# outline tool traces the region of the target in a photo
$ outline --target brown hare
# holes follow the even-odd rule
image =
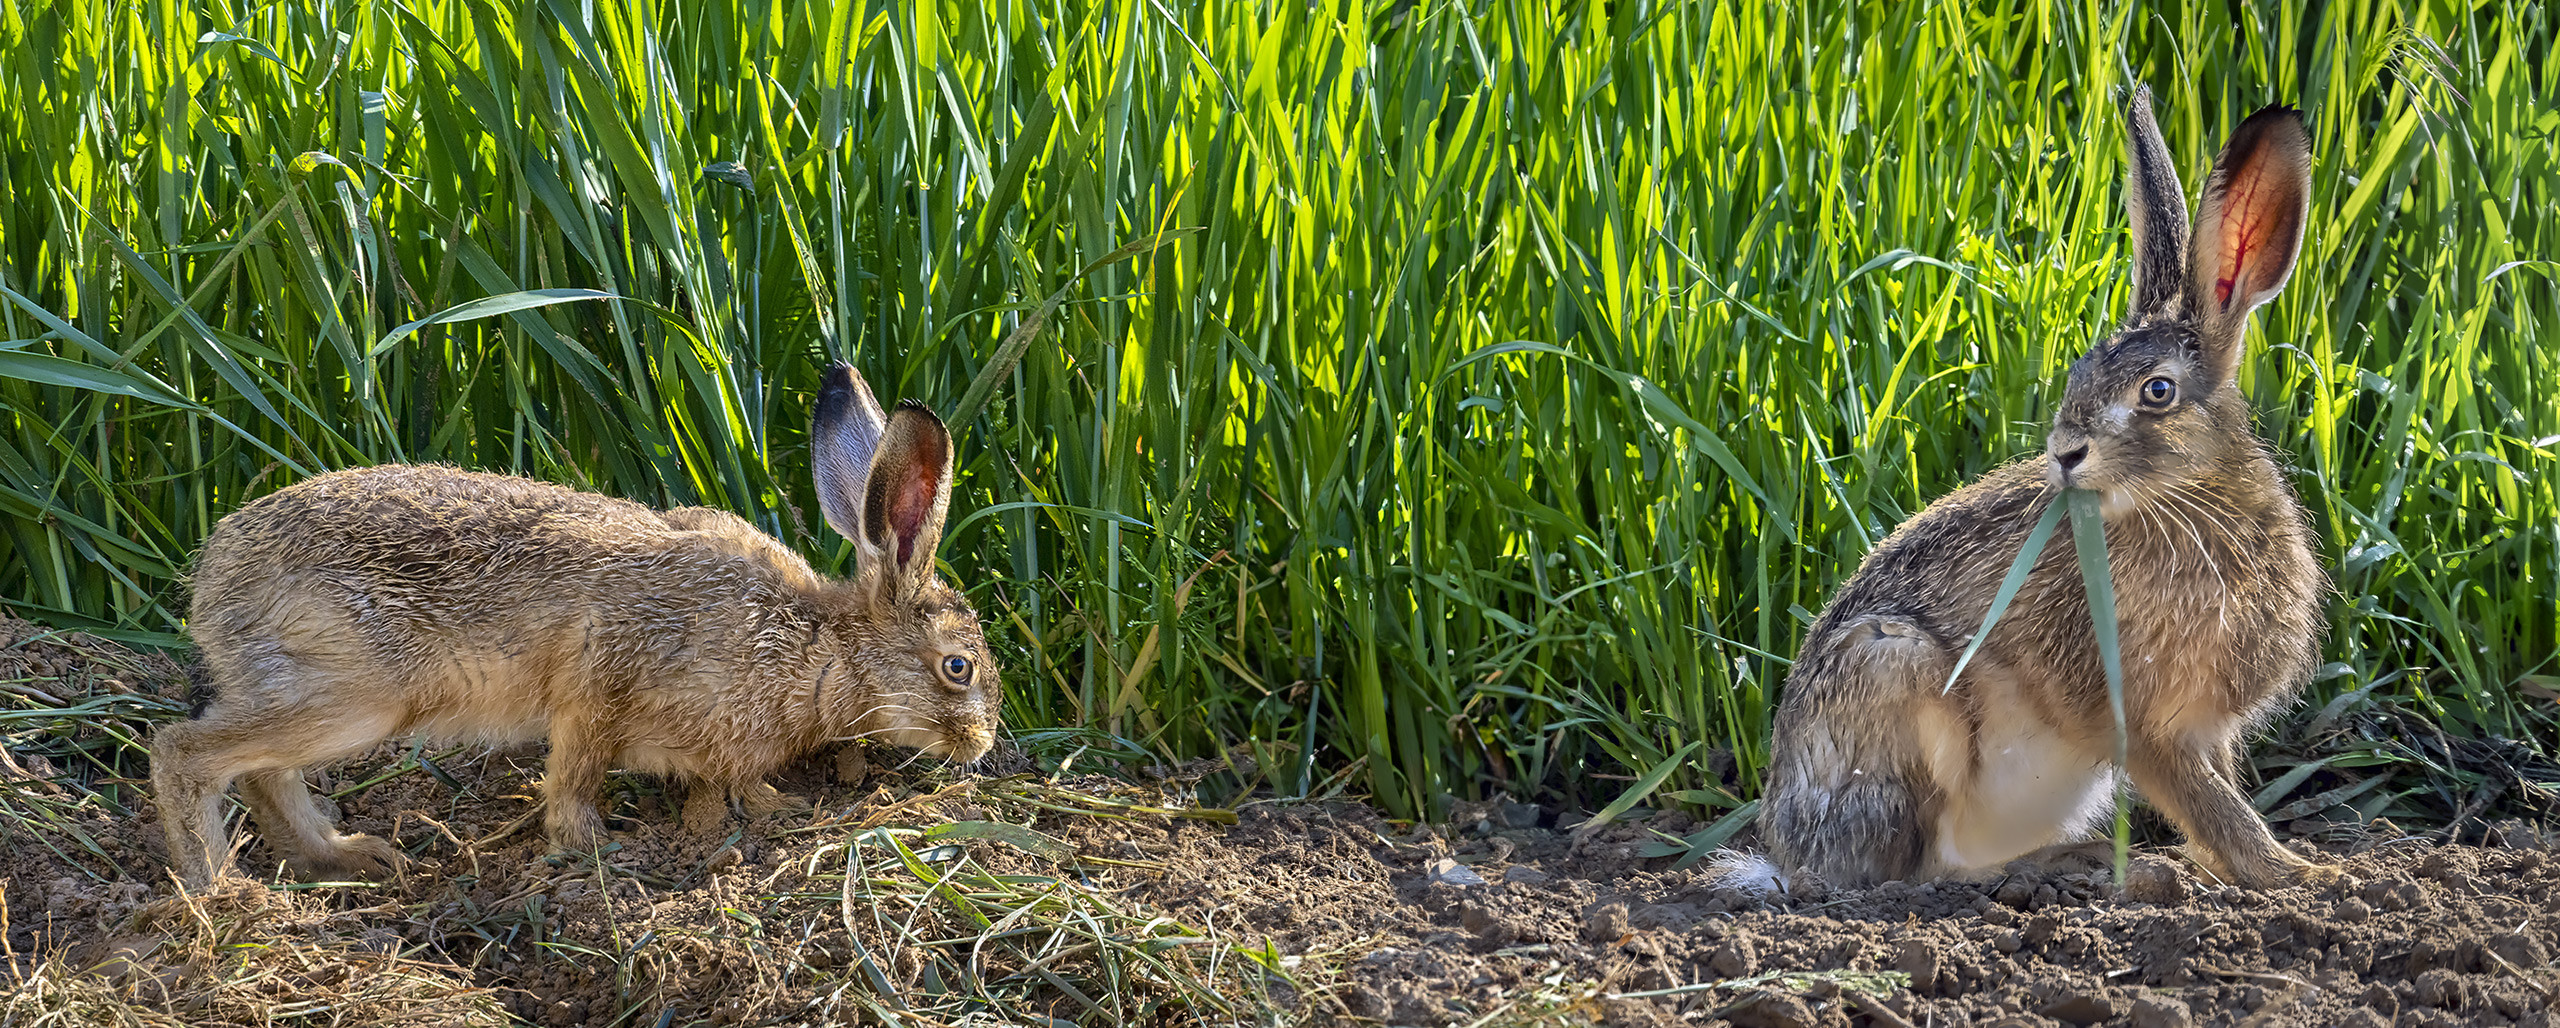
[[[2335,875],[2279,846],[2234,780],[2241,737],[2295,697],[2314,669],[2325,583],[2304,513],[2276,458],[2253,431],[2248,403],[2235,383],[2248,315],[2282,288],[2296,260],[2310,192],[2308,140],[2297,111],[2272,105],[2243,121],[2214,162],[2190,236],[2185,199],[2143,90],[2129,98],[2127,203],[2133,255],[2130,308],[2122,328],[2073,364],[2043,454],[2013,462],[1941,499],[1898,528],[1870,554],[1809,631],[1776,716],[1768,789],[1758,822],[1776,868],[1851,887],[1988,869],[2048,846],[2083,838],[2112,806],[2114,721],[2070,533],[2052,536],[2008,610],[1951,688],[1947,678],[2035,521],[2072,486],[2099,493],[2119,618],[2131,783],[2184,832],[2208,872],[2249,888]]]
[[[217,524],[196,567],[191,620],[214,690],[195,718],[160,729],[152,745],[153,782],[173,866],[184,883],[201,886],[229,866],[221,797],[232,781],[278,855],[307,874],[359,873],[394,862],[396,848],[373,836],[337,833],[301,773],[409,734],[492,743],[550,740],[543,806],[550,841],[564,850],[593,849],[603,826],[594,801],[608,768],[671,773],[695,782],[685,820],[718,819],[732,799],[758,814],[783,804],[765,778],[791,757],[834,739],[873,737],[965,762],[989,751],[1000,714],[999,680],[974,612],[933,568],[951,489],[952,439],[929,409],[909,401],[886,417],[861,378],[840,364],[828,371],[812,420],[814,476],[825,520],[857,545],[858,573],[842,583],[818,576],[800,556],[737,516],[700,507],[666,511],[535,481],[439,466],[383,466],[322,475],[246,505]]]

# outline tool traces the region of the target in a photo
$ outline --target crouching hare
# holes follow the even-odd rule
[[[1759,826],[1779,870],[1811,870],[1835,885],[1858,886],[1992,868],[2050,845],[2081,839],[2112,808],[2114,720],[2070,534],[2057,532],[1961,678],[1947,679],[2034,522],[2072,486],[2099,492],[2119,617],[2131,783],[2185,833],[2200,864],[2223,880],[2254,888],[2336,875],[2280,847],[2234,781],[2242,736],[2295,698],[2314,667],[2325,583],[2303,511],[2276,458],[2253,432],[2248,404],[2235,382],[2248,314],[2280,291],[2296,260],[2309,194],[2309,143],[2297,111],[2269,106],[2243,121],[2215,160],[2190,237],[2185,200],[2144,91],[2129,98],[2127,205],[2133,254],[2130,309],[2122,327],[2073,364],[2043,454],[2011,463],[1932,504],[1878,545],[1809,631],[1776,718],[1770,778]]]
[[[152,742],[153,783],[173,865],[184,882],[200,886],[229,867],[221,796],[232,781],[278,854],[306,874],[358,873],[396,861],[397,849],[378,837],[337,833],[301,773],[409,734],[492,743],[550,740],[543,806],[550,842],[565,850],[593,849],[603,827],[594,801],[608,768],[676,774],[694,783],[685,820],[720,816],[733,799],[755,814],[783,805],[765,777],[792,757],[833,739],[875,737],[966,763],[989,751],[1000,714],[999,680],[974,611],[933,570],[951,488],[952,439],[938,418],[912,401],[885,416],[862,379],[842,364],[829,369],[812,418],[814,476],[825,520],[857,545],[858,573],[842,583],[818,576],[800,556],[736,515],[698,507],[666,511],[530,480],[436,466],[384,466],[322,475],[248,504],[216,525],[196,568],[191,621],[214,691],[194,719],[162,728]]]

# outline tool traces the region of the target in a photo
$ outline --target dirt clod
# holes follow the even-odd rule
[[[2037,1009],[2040,1015],[2076,1025],[2089,1025],[2116,1017],[2118,1011],[2116,1002],[2104,992],[2096,990],[2072,990]]]
[[[2193,1023],[2188,1006],[2175,998],[2152,994],[2136,996],[2131,1006],[2131,1028],[2187,1028]]]
[[[2161,905],[2173,905],[2185,902],[2192,892],[2183,872],[2175,863],[2163,857],[2147,855],[2133,860],[2127,870],[2124,887],[2125,896],[2133,900]]]

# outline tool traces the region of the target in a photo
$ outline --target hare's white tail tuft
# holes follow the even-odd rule
[[[1710,879],[1719,887],[1739,889],[1764,898],[1789,891],[1791,882],[1767,856],[1730,849],[1719,849],[1708,858]]]

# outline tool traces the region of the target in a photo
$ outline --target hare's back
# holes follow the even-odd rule
[[[308,650],[339,648],[343,636],[365,635],[379,647],[414,645],[419,637],[557,617],[560,606],[579,603],[598,578],[662,545],[672,529],[645,506],[524,479],[435,466],[381,466],[322,475],[250,503],[218,523],[196,565],[191,620],[200,643],[215,650],[243,637],[302,637]]]
[[[1933,503],[1900,525],[1863,560],[1807,636],[1807,654],[1821,652],[1817,644],[1882,615],[1906,622],[1941,644],[1968,636],[1980,622],[1999,583],[2052,496],[2042,477],[2041,460],[2031,458],[2001,466]],[[2069,552],[2049,546],[2038,565],[2069,560]]]
[[[259,499],[220,521],[208,541],[197,574],[200,591],[239,574],[264,579],[305,569],[324,568],[451,581],[458,572],[485,585],[492,576],[554,579],[577,565],[645,544],[649,536],[665,534],[669,526],[643,505],[522,478],[436,466],[386,465],[325,474]]]

